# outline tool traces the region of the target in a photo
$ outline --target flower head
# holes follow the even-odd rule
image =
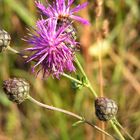
[[[9,45],[10,44],[11,38],[9,34],[9,33],[4,30],[0,30],[0,52],[1,52],[6,49]]]
[[[74,53],[72,49],[73,48],[68,47],[67,44],[67,43],[71,44],[75,44],[75,42],[69,37],[69,33],[66,34],[65,31],[68,26],[62,26],[61,28],[57,29],[57,19],[45,20],[42,19],[37,22],[37,28],[35,31],[36,34],[32,34],[30,39],[28,39],[28,42],[34,47],[28,48],[26,50],[34,53],[28,58],[27,62],[34,61],[37,63],[33,66],[33,72],[35,68],[40,65],[38,72],[43,71],[43,76],[52,74],[51,75],[56,77],[59,78],[59,75],[65,71],[66,70],[71,71],[69,72],[75,71],[75,67],[73,65]]]
[[[28,98],[29,93],[30,89],[30,86],[28,82],[24,79],[20,78],[12,78],[8,79],[4,81],[3,82],[3,89],[6,95],[8,96],[9,100],[10,100],[19,104],[21,103]]]
[[[86,20],[78,16],[75,16],[74,13],[75,13],[86,7],[88,3],[86,2],[80,5],[80,4],[74,8],[72,9],[70,8],[72,4],[75,1],[73,0],[67,0],[67,2],[64,0],[55,0],[55,1],[51,3],[53,4],[48,4],[48,7],[45,7],[40,1],[36,1],[36,5],[41,12],[46,16],[48,17],[46,18],[52,18],[61,19],[66,18],[79,21],[80,22],[84,24],[88,24],[90,23]]]
[[[114,100],[108,99],[110,98],[102,97],[98,97],[95,101],[95,108],[96,116],[97,116],[99,120],[103,121],[107,121],[113,119],[117,113],[118,109],[118,107]]]

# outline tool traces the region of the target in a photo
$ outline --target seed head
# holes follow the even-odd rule
[[[8,33],[4,30],[0,30],[0,52],[2,52],[10,43],[11,38],[9,34],[10,33]]]
[[[19,104],[22,103],[26,98],[27,100],[28,94],[29,96],[29,91],[30,87],[28,81],[27,83],[24,79],[18,78],[12,78],[14,79],[9,79],[4,81],[3,84],[3,88],[5,92],[9,99],[10,100]]]
[[[118,108],[116,104],[113,100],[103,97],[100,97],[95,100],[95,104],[96,116],[97,116],[99,120],[103,121],[107,121],[111,119],[113,119],[113,117],[117,114]]]

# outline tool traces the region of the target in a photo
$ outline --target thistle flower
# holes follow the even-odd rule
[[[48,2],[48,7],[45,7],[40,1],[36,1],[36,5],[38,8],[42,13],[43,14],[46,16],[48,17],[46,18],[55,18],[60,20],[62,19],[66,19],[64,18],[69,19],[76,20],[84,24],[88,24],[90,23],[86,20],[78,16],[75,16],[74,13],[75,13],[86,7],[88,3],[86,2],[80,5],[80,4],[74,8],[72,9],[70,9],[71,6],[74,1],[75,0],[67,0],[67,2],[64,0],[56,0],[51,3],[53,4],[49,4]]]
[[[28,48],[25,50],[32,52],[30,53],[34,53],[28,58],[27,62],[34,61],[37,63],[32,67],[33,71],[34,71],[35,68],[40,65],[39,69],[37,73],[37,74],[41,71],[43,71],[43,78],[46,74],[47,76],[51,75],[57,77],[55,78],[59,78],[59,75],[65,71],[66,70],[70,72],[75,71],[75,68],[73,64],[74,57],[74,53],[72,49],[66,45],[66,41],[67,42],[70,44],[75,44],[75,41],[71,40],[71,39],[68,33],[66,35],[65,31],[68,27],[69,26],[64,26],[58,29],[57,28],[57,19],[45,20],[42,19],[37,22],[37,29],[35,30],[36,34],[32,34],[30,39],[26,40],[34,47]]]

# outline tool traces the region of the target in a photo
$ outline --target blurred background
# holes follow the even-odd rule
[[[94,0],[89,0],[89,6],[77,14],[87,19],[91,22],[91,26],[84,26],[78,23],[74,23],[77,30],[78,39],[81,43],[81,47],[79,52],[77,52],[78,57],[90,79],[94,88],[98,93],[100,92],[99,63],[98,57],[101,50],[102,54],[103,84],[104,95],[114,100],[118,103],[119,109],[117,116],[118,119],[124,128],[138,140],[140,139],[140,61],[140,0],[105,0],[102,9],[102,14],[99,20],[96,19],[98,8]],[[19,105],[17,105],[9,101],[0,87],[0,140],[96,140],[99,133],[91,127],[85,124],[74,127],[71,125],[76,121],[75,119],[60,113],[49,111],[39,107],[29,101],[26,101]],[[69,110],[85,117],[97,125],[98,123],[97,118],[95,117],[93,104],[94,98],[90,92],[86,88],[78,89],[73,89],[71,81],[63,77],[59,80],[51,78],[51,77],[45,80],[41,80],[41,77],[35,78],[35,75],[31,73],[30,64],[26,64],[22,58],[8,51],[0,54],[0,86],[2,85],[2,81],[10,77],[21,77],[27,79],[31,85],[31,96],[42,102]],[[0,28],[5,30],[10,33],[12,39],[10,46],[18,50],[22,50],[27,47],[29,47],[27,43],[21,40],[28,32],[26,28],[34,27],[36,20],[40,17],[39,12],[35,6],[34,0],[0,0]],[[116,135],[109,124],[106,124],[106,131],[113,135]],[[85,2],[85,0],[76,0],[73,6],[77,4]],[[78,69],[77,74],[81,75]],[[76,73],[71,74],[76,77]]]

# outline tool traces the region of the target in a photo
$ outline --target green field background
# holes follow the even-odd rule
[[[116,101],[119,107],[117,118],[122,125],[136,140],[140,140],[140,0],[105,0],[103,4],[103,13],[99,22],[95,20],[95,0],[89,0],[89,4],[87,8],[79,12],[78,15],[82,16],[90,21],[90,26],[85,26],[75,22],[74,23],[77,30],[78,40],[81,44],[80,51],[76,52],[81,63],[89,77],[95,90],[99,93],[100,92],[99,67],[99,62],[98,58],[99,54],[99,45],[97,42],[98,31],[103,34],[103,27],[104,23],[108,23],[108,29],[107,36],[100,40],[100,44],[102,45],[102,52],[103,82],[104,96],[108,97]],[[88,89],[84,88],[80,89],[73,89],[71,81],[61,76],[59,80],[51,77],[42,80],[41,73],[36,79],[35,75],[30,70],[32,63],[29,64],[25,63],[24,59],[8,51],[6,51],[0,54],[0,140],[99,140],[98,138],[100,133],[93,128],[85,124],[81,124],[74,127],[71,125],[76,122],[76,119],[61,113],[51,111],[41,108],[27,100],[19,105],[10,102],[5,95],[2,89],[2,81],[10,77],[21,77],[27,79],[31,85],[31,89],[30,93],[32,97],[44,103],[69,110],[85,117],[96,125],[100,124],[95,115],[94,104],[94,98]],[[27,28],[35,27],[35,23],[40,17],[40,13],[35,6],[34,0],[0,0],[0,28],[6,30],[10,34],[12,39],[10,46],[18,50],[22,50],[30,46],[21,39],[28,34]],[[106,131],[115,136],[116,135],[109,123],[106,123]],[[85,0],[75,0],[73,6],[79,3],[83,3]],[[76,72],[71,74],[72,76],[81,75],[78,68]]]

